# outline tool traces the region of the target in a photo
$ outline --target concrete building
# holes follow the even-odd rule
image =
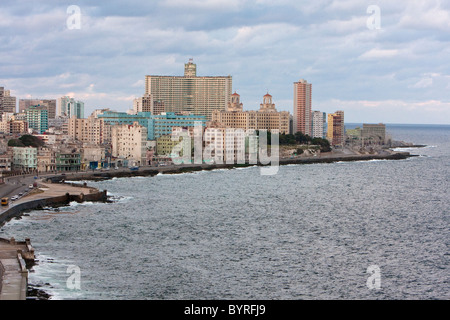
[[[312,104],[312,85],[305,80],[302,79],[297,82],[294,82],[294,101],[293,114],[294,134],[298,132],[302,132],[303,134],[311,136],[311,120]]]
[[[386,139],[386,128],[385,124],[380,123],[378,124],[363,124],[362,134],[361,135],[363,139],[370,142],[375,144],[379,144],[383,145],[385,143]]]
[[[162,136],[171,134],[175,128],[182,128],[193,129],[196,124],[201,124],[202,128],[206,126],[206,120],[205,116],[193,115],[188,113],[180,114],[176,114],[172,112],[167,112],[159,115],[155,115],[150,117],[148,136],[150,140],[155,140]]]
[[[26,120],[28,124],[28,128],[40,134],[45,132],[48,128],[48,109],[44,106],[31,106],[25,110],[26,118]]]
[[[13,147],[13,164],[14,170],[19,170],[25,172],[34,172],[37,168],[37,148],[31,147]]]
[[[56,169],[57,171],[66,172],[73,172],[80,171],[81,169],[81,155],[80,151],[74,150],[76,151],[70,150],[64,150],[66,151],[62,151],[56,152]]]
[[[4,113],[15,113],[16,111],[16,97],[11,96],[10,94],[10,90],[5,90],[4,87],[0,87],[0,115]]]
[[[243,105],[240,101],[240,94],[234,93],[231,97],[231,101],[228,105],[225,111],[214,110],[212,114],[212,122],[220,123],[225,128],[229,128],[249,130],[265,130],[272,131],[276,130],[282,134],[289,134],[290,130],[290,116],[289,112],[285,111],[278,112],[273,104],[271,95],[267,94],[263,97],[263,101],[258,111],[251,110],[249,111],[243,111]]]
[[[207,120],[211,120],[213,110],[219,110],[224,111],[230,101],[232,90],[232,76],[197,76],[197,67],[191,59],[185,66],[184,76],[169,76],[147,75],[145,79],[145,96],[153,96],[152,101],[159,101],[164,104],[165,112],[181,113],[186,111],[196,115],[200,115],[205,116]]]
[[[53,149],[48,147],[42,147],[38,149],[37,158],[37,169],[39,173],[54,172],[56,169],[56,157],[55,153]]]
[[[101,118],[96,118],[93,114],[86,119],[78,118],[75,116],[71,117],[68,122],[68,136],[72,138],[81,142],[86,143],[97,145],[105,144],[111,142],[111,127],[105,120]]]
[[[75,99],[68,96],[64,96],[60,98],[59,97],[57,113],[56,115],[59,116],[63,116],[69,118],[73,117],[74,116],[79,119],[84,118],[84,102],[75,100]]]
[[[171,112],[166,112],[159,115],[153,115],[149,112],[140,112],[136,114],[130,114],[123,112],[106,111],[101,114],[98,114],[97,117],[104,120],[106,124],[113,126],[116,125],[122,125],[126,124],[130,125],[136,122],[147,128],[147,140],[155,140],[161,136],[171,134],[174,127],[194,127],[196,123],[200,123],[205,127],[206,121],[205,116],[199,116],[186,113],[182,114],[178,114]]]
[[[87,145],[82,148],[82,154],[81,163],[82,169],[94,169],[98,167],[103,167],[105,163],[106,159],[106,149],[97,145]]]
[[[119,125],[114,125],[112,128],[112,156],[128,162],[129,165],[142,165],[146,163],[147,154],[147,128],[141,125],[137,122],[135,122],[131,125],[127,124]]]
[[[344,137],[345,133],[344,112],[345,111],[336,111],[336,112],[332,114],[328,114],[328,123],[327,138],[331,145],[341,145],[345,142]]]
[[[152,95],[148,94],[142,97],[135,99],[133,105],[133,109],[136,114],[140,112],[149,112],[153,115],[158,115],[165,112],[165,106],[163,101],[159,100],[154,100]]]
[[[349,140],[354,143],[364,145],[374,145],[372,144],[380,145],[384,145],[386,142],[386,129],[385,124],[363,124],[363,128],[359,127],[352,129],[346,130],[346,135]]]
[[[327,127],[326,125],[327,121],[326,114],[325,112],[317,111],[313,111],[312,114],[312,137],[315,138],[324,138],[326,137]]]
[[[48,111],[48,119],[54,119],[56,116],[56,100],[54,99],[20,99],[19,102],[19,113],[23,113],[29,108],[32,106],[40,106],[44,108]]]

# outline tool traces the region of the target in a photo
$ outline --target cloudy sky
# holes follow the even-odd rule
[[[109,108],[120,111],[130,109],[134,98],[143,95],[145,75],[183,75],[184,63],[193,57],[199,75],[233,75],[233,90],[239,93],[245,109],[257,109],[265,93],[271,93],[278,110],[293,111],[293,82],[306,78],[313,86],[313,109],[329,113],[344,109],[347,122],[450,124],[450,0],[424,0],[387,1],[383,0],[317,0],[313,1],[285,0],[169,0],[163,1],[113,0],[103,1],[81,0],[62,1],[2,0],[0,4],[0,84],[18,98],[57,98],[67,94],[85,102],[87,115],[97,108]],[[68,9],[73,4],[80,9],[79,20],[76,12]]]

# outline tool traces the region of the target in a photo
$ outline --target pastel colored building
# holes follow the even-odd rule
[[[13,147],[13,166],[15,170],[20,170],[28,172],[33,171],[37,169],[37,148],[31,147]]]
[[[312,85],[305,80],[302,79],[297,82],[294,82],[294,95],[293,118],[294,134],[298,132],[311,136],[311,129],[312,97]]]
[[[336,112],[332,114],[328,114],[328,123],[327,138],[331,145],[341,145],[345,142],[344,139],[345,132],[344,115],[344,111],[336,111]]]

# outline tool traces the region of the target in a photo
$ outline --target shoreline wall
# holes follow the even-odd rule
[[[140,176],[154,176],[160,173],[167,174],[176,174],[200,171],[205,171],[219,169],[230,169],[242,167],[263,166],[267,166],[271,165],[253,164],[234,164],[188,164],[176,165],[165,167],[159,167],[148,169],[142,167],[137,171],[121,171],[117,172],[113,170],[102,172],[92,172],[80,173],[70,176],[56,176],[46,179],[55,183],[65,180],[72,181],[95,181],[106,180],[114,178],[122,178]],[[387,155],[380,155],[376,154],[370,155],[358,155],[342,156],[324,157],[304,158],[282,159],[279,160],[279,165],[298,164],[332,163],[336,162],[349,161],[388,160],[403,160],[414,156],[407,152],[398,152]]]
[[[51,206],[68,204],[73,201],[81,202],[88,201],[102,201],[102,202],[107,200],[107,191],[106,190],[100,191],[94,193],[90,193],[77,195],[72,195],[68,193],[62,196],[46,198],[38,199],[25,202],[12,206],[2,213],[0,215],[0,226],[1,226],[12,219],[20,216],[26,211],[34,210],[40,208]]]

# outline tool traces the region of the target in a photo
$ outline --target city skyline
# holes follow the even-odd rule
[[[317,1],[312,4],[294,1],[283,1],[275,4],[264,1],[172,1],[146,3],[133,1],[125,7],[120,1],[101,2],[95,6],[86,1],[74,2],[80,9],[80,29],[68,27],[68,6],[46,1],[34,5],[5,1],[0,5],[0,40],[2,47],[0,70],[0,84],[18,99],[56,99],[68,95],[86,103],[86,115],[99,108],[109,108],[119,111],[133,109],[133,100],[145,94],[145,75],[152,74],[181,76],[183,64],[193,57],[198,76],[229,75],[233,77],[233,92],[238,91],[247,110],[258,110],[261,95],[268,92],[273,96],[278,110],[293,113],[292,83],[302,78],[313,84],[312,109],[332,113],[338,109],[346,112],[346,122],[449,124],[450,114],[450,66],[446,58],[449,53],[450,4],[439,1],[417,1],[410,3],[377,2],[380,25],[370,26],[369,22],[377,13],[368,3],[359,1]]]

